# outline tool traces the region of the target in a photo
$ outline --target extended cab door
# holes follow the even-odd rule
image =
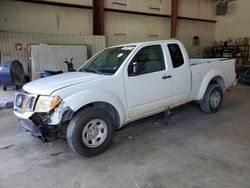
[[[169,56],[168,63],[171,67],[171,73],[173,81],[173,89],[172,87],[173,93],[173,105],[177,105],[186,102],[190,94],[191,88],[191,72],[190,67],[189,58],[185,49],[183,45],[180,45],[176,43],[169,43],[164,46],[168,51],[169,53],[168,58]]]
[[[127,102],[129,114],[131,118],[148,114],[150,114],[163,109],[171,103],[171,98],[173,94],[172,85],[173,87],[173,82],[170,71],[165,61],[165,55],[161,45],[152,45],[140,48],[127,66],[125,66],[124,76],[125,88]]]

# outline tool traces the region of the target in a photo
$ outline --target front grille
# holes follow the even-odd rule
[[[33,110],[33,106],[35,101],[35,97],[34,96],[30,98],[29,106],[30,107],[28,108]]]
[[[23,93],[16,93],[15,96],[14,104],[16,108],[22,108],[22,106],[27,97],[27,95]]]
[[[33,111],[37,96],[38,95],[34,95],[22,92],[17,92],[15,93],[14,104],[14,109],[15,111],[20,113],[24,113],[28,111]]]

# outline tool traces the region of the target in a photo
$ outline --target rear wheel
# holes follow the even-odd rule
[[[223,98],[223,92],[222,87],[216,84],[209,84],[209,85],[206,92],[204,97],[200,105],[202,111],[208,113],[215,113],[220,110],[222,104]]]
[[[114,121],[111,115],[106,111],[102,109],[93,108],[89,108],[81,111],[77,113],[75,117],[71,120],[67,130],[67,140],[69,145],[72,150],[81,155],[86,157],[90,157],[101,153],[106,150],[111,143],[114,133]]]

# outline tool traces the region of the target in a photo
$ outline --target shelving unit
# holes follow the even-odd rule
[[[248,45],[231,45],[229,46],[213,46],[212,49],[212,57],[215,58],[237,58],[242,59],[242,64],[248,64],[249,60],[249,54],[250,46]]]

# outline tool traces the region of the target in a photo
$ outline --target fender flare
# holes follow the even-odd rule
[[[89,89],[91,90],[86,90],[80,91],[69,96],[65,98],[64,99],[65,103],[73,110],[76,112],[77,111],[86,105],[91,104],[89,103],[102,102],[107,103],[114,107],[118,113],[119,115],[120,122],[120,126],[125,122],[127,114],[125,107],[121,100],[116,95],[111,92],[103,90],[95,89]]]
[[[196,100],[201,100],[205,94],[206,91],[209,84],[214,78],[218,77],[222,78],[222,79],[224,83],[223,89],[225,88],[226,84],[226,80],[224,75],[222,71],[218,69],[213,69],[209,71],[204,77],[201,84],[198,94],[196,98]]]

